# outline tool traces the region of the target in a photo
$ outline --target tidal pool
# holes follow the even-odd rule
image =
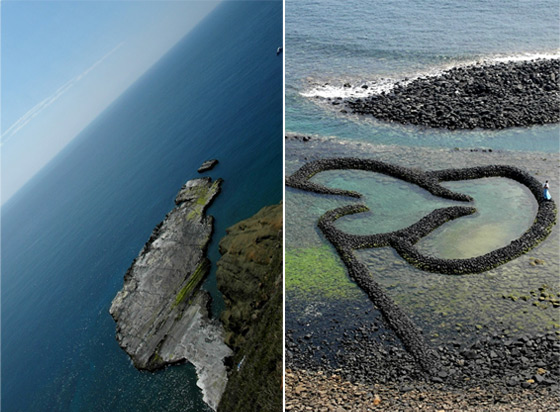
[[[362,235],[384,233],[402,229],[413,224],[436,209],[456,205],[472,205],[477,209],[477,213],[444,224],[419,242],[417,246],[425,254],[449,259],[476,257],[506,245],[523,234],[529,227],[535,218],[537,209],[537,201],[526,187],[509,179],[499,178],[488,178],[456,182],[444,182],[443,185],[454,191],[470,195],[475,201],[466,203],[447,200],[432,195],[420,187],[386,175],[358,170],[332,170],[320,173],[312,178],[313,181],[330,187],[355,191],[364,195],[360,201],[370,208],[369,212],[350,215],[340,218],[335,224],[338,229],[350,234]]]
[[[535,218],[538,205],[536,200],[527,187],[508,179],[500,178],[486,178],[471,181],[449,182],[442,184],[450,189],[470,195],[474,200],[473,205],[478,210],[476,214],[449,222],[440,227],[418,242],[417,247],[422,252],[444,258],[450,259],[475,257],[507,245],[512,241],[520,237],[530,226]]]
[[[286,188],[286,323],[292,327],[300,322],[308,329],[321,328],[318,316],[310,317],[304,308],[317,306],[337,308],[333,311],[321,310],[337,319],[340,330],[330,332],[333,337],[344,331],[344,326],[370,322],[372,306],[367,297],[348,277],[346,269],[331,246],[317,228],[317,220],[326,211],[349,204],[364,203],[372,210],[366,213],[343,217],[336,222],[338,228],[352,234],[382,233],[406,227],[436,208],[454,205],[472,205],[479,211],[474,215],[448,222],[425,237],[416,245],[425,253],[445,258],[459,258],[476,256],[505,245],[522,234],[532,223],[536,210],[536,201],[524,186],[502,177],[443,183],[448,188],[471,195],[475,200],[469,203],[451,201],[435,197],[414,185],[377,173],[350,170],[322,172],[313,177],[314,181],[334,187],[358,191],[365,195],[362,199],[310,193],[290,188]],[[391,248],[364,249],[356,252],[360,260],[366,264],[372,276],[423,331],[426,338],[434,344],[445,344],[454,339],[474,340],[479,332],[489,331],[514,335],[560,328],[558,320],[560,310],[551,303],[560,293],[558,282],[559,232],[557,224],[547,239],[526,254],[493,270],[478,274],[455,276],[424,272],[409,265]],[[358,156],[429,170],[496,164],[510,164],[524,169],[539,179],[554,179],[557,173],[558,153],[484,152],[473,150],[435,149],[376,145],[327,139],[303,143],[289,140],[286,148],[288,176],[308,161],[330,157]],[[543,287],[550,299],[539,300]],[[553,190],[554,201],[558,202],[558,190]]]

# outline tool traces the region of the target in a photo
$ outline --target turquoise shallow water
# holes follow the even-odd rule
[[[422,251],[448,259],[467,258],[481,255],[490,251],[508,245],[511,241],[520,237],[533,223],[537,210],[537,202],[533,195],[526,187],[508,179],[491,178],[474,181],[447,183],[443,184],[453,190],[468,194],[474,198],[473,206],[477,209],[477,213],[471,216],[451,222],[437,229],[418,243],[418,248]]]
[[[363,235],[389,232],[402,229],[413,224],[437,208],[459,205],[468,205],[477,208],[476,214],[447,223],[419,242],[418,247],[422,252],[444,258],[466,258],[481,255],[497,248],[505,246],[525,232],[533,222],[537,208],[536,201],[528,189],[522,185],[507,179],[491,178],[461,182],[448,182],[443,185],[458,192],[467,194],[474,198],[473,202],[455,202],[439,198],[416,186],[382,174],[360,171],[327,171],[313,177],[313,181],[335,188],[357,191],[364,196],[359,202],[369,207],[369,212],[345,216],[336,221],[336,227],[347,233]]]
[[[185,181],[200,176],[196,171],[202,161],[216,157],[220,162],[207,176],[224,178],[223,190],[208,212],[215,217],[215,233],[208,253],[214,264],[219,257],[218,244],[227,227],[256,213],[262,207],[282,200],[282,59],[274,54],[282,39],[282,3],[277,1],[256,2],[228,2],[220,6],[74,140],[54,161],[2,207],[2,411],[164,411],[206,410],[193,368],[189,365],[174,366],[156,373],[138,372],[115,340],[115,324],[108,312],[113,296],[122,288],[124,273],[149,237],[152,230],[174,205],[173,199]],[[215,288],[215,265],[204,287],[214,296],[213,313],[216,317],[224,304]]]

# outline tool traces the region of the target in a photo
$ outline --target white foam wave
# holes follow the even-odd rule
[[[396,80],[390,79],[382,79],[368,82],[364,82],[358,85],[350,86],[340,86],[328,84],[321,85],[317,85],[306,91],[300,93],[302,96],[307,97],[336,98],[366,97],[373,94],[377,94],[391,90],[394,86]]]
[[[527,61],[539,59],[560,59],[560,52],[551,52],[549,53],[525,53],[510,55],[505,55],[503,56],[497,55],[490,59],[491,62],[508,62]]]
[[[451,63],[434,67],[414,74],[392,79],[388,78],[381,78],[353,85],[348,83],[342,84],[332,84],[328,83],[322,84],[311,84],[309,88],[299,93],[301,96],[310,98],[335,99],[362,98],[391,91],[397,84],[404,86],[413,81],[420,78],[425,78],[436,77],[454,68],[476,65],[490,65],[507,62],[518,62],[535,60],[540,59],[560,59],[560,50],[559,52],[537,53],[524,53],[505,55],[494,55],[472,60],[459,62],[456,61]]]

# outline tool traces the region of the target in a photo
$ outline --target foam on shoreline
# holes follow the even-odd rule
[[[434,67],[411,75],[396,76],[395,78],[380,77],[373,80],[363,81],[356,84],[352,84],[346,81],[339,80],[335,80],[331,83],[315,84],[310,84],[310,88],[304,90],[299,93],[301,96],[309,98],[336,99],[363,98],[383,93],[390,92],[396,85],[405,86],[416,79],[437,77],[450,70],[457,68],[482,65],[490,66],[502,63],[509,63],[526,62],[538,60],[549,60],[560,59],[560,51],[552,52],[508,54],[498,54],[477,59],[464,61],[455,61],[451,63]]]

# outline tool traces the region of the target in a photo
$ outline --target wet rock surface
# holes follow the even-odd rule
[[[282,204],[265,207],[252,217],[238,223],[227,230],[227,234],[220,242],[220,252],[222,256],[218,264],[217,277],[218,287],[223,294],[226,307],[221,317],[226,331],[226,343],[234,350],[234,354],[229,361],[230,365],[228,383],[218,411],[282,411],[282,291],[283,287],[282,268],[283,250],[282,246],[283,210]]]
[[[408,351],[377,309],[373,309],[362,298],[358,302],[333,300],[322,303],[309,301],[287,302],[286,362],[296,379],[286,375],[286,410],[369,410],[494,411],[555,410],[559,401],[557,386],[560,382],[557,359],[558,345],[543,344],[542,336],[559,336],[545,331],[557,328],[549,323],[556,322],[555,294],[542,284],[556,284],[557,277],[542,274],[558,261],[555,249],[559,231],[555,225],[548,239],[530,252],[481,276],[443,276],[452,287],[462,279],[471,284],[475,294],[487,293],[491,296],[474,304],[483,316],[477,321],[437,316],[430,311],[429,319],[419,313],[433,305],[445,311],[445,302],[426,294],[427,303],[419,308],[406,310],[416,324],[422,328],[425,341],[435,351],[439,366],[432,380]],[[335,139],[319,138],[310,142],[287,141],[287,170],[292,174],[310,160],[350,156],[358,152],[391,163],[399,164],[405,158],[407,167],[433,170],[444,167],[465,168],[501,163],[518,165],[543,181],[553,175],[557,167],[557,154],[509,152],[498,150],[452,148],[441,150],[374,145],[361,142],[340,144]],[[487,282],[493,275],[504,282],[527,284],[524,288],[507,289],[503,296],[498,283]],[[484,303],[494,301],[510,310],[515,305],[511,320]],[[544,368],[549,384],[537,385],[527,381]],[[522,349],[533,354],[527,357],[514,349],[524,336],[534,343]],[[388,269],[407,271],[413,284],[416,268],[400,264]],[[397,302],[405,308],[390,281],[380,281]],[[530,315],[536,307],[539,312],[553,314],[537,321],[520,309],[525,307]],[[460,307],[469,303],[457,298],[450,304]],[[486,312],[495,313],[496,319],[489,322]],[[372,401],[377,393],[381,402],[375,406]],[[377,267],[368,265],[375,278]],[[288,189],[287,193],[297,194],[298,190]],[[323,199],[322,195],[312,195],[314,199]],[[390,253],[399,262],[400,256]],[[416,293],[423,294],[427,289],[421,289]],[[365,395],[355,394],[367,390]],[[314,312],[307,307],[317,307]],[[454,327],[462,321],[461,328]],[[508,280],[510,272],[515,274]]]
[[[213,231],[213,217],[205,215],[205,211],[220,191],[222,179],[213,182],[209,177],[187,181],[175,199],[176,206],[154,230],[149,239],[124,276],[124,287],[118,292],[111,305],[110,312],[116,323],[117,341],[130,357],[135,367],[152,371],[174,363],[189,361],[195,366],[198,377],[198,384],[203,390],[204,401],[215,409],[226,384],[226,370],[223,359],[231,354],[231,350],[223,343],[224,333],[218,321],[209,319],[210,296],[198,288],[208,273],[210,264],[205,254]]]
[[[360,98],[332,101],[333,105],[342,105],[346,107],[343,111],[364,115],[371,115],[380,120],[435,128],[460,129],[498,129],[556,123],[560,121],[560,60],[556,59],[512,62],[466,66],[454,68],[434,77],[419,78],[406,84],[397,84],[391,91]]]
[[[476,399],[488,401],[487,407],[496,404],[504,410],[511,410],[512,406],[534,401],[538,404],[553,405],[560,393],[560,336],[555,332],[551,332],[514,338],[507,333],[478,333],[475,343],[463,344],[468,338],[451,341],[448,345],[438,347],[436,351],[439,367],[430,375],[426,374],[423,367],[403,347],[391,331],[384,329],[383,319],[376,320],[356,328],[347,329],[339,338],[318,340],[317,332],[309,332],[304,336],[295,337],[294,331],[288,330],[286,338],[286,367],[293,372],[293,382],[287,375],[286,390],[287,405],[293,404],[294,410],[302,410],[317,400],[314,394],[326,389],[320,400],[327,406],[337,406],[354,410],[374,410],[397,406],[403,410],[413,410],[419,406],[450,410],[486,410]],[[380,395],[384,403],[375,409],[359,409],[363,406],[371,407],[375,395]],[[335,349],[333,357],[323,357],[319,362],[315,352],[329,353],[331,347]],[[451,409],[443,407],[449,401],[463,402]],[[331,378],[333,386],[329,389],[324,387]],[[304,391],[309,399],[301,401]],[[344,387],[354,390],[345,392]],[[341,403],[339,397],[346,401]]]
[[[486,410],[495,404],[503,410],[511,410],[516,405],[553,405],[560,393],[560,336],[556,331],[515,337],[507,332],[463,331],[461,336],[435,348],[438,367],[430,374],[425,373],[425,369],[405,348],[395,333],[391,331],[383,318],[375,310],[367,313],[372,320],[337,333],[338,325],[312,330],[294,330],[287,326],[286,341],[286,367],[292,371],[295,378],[291,383],[287,373],[286,390],[287,405],[292,405],[294,410],[305,410],[306,405],[321,410],[318,406],[348,408],[345,410],[382,410],[394,406],[401,410],[415,410],[419,407],[452,410]],[[375,393],[380,396],[384,403],[373,409],[360,409],[367,406],[371,408]],[[444,407],[448,402],[459,402],[454,408]],[[485,409],[476,399],[488,402]],[[332,387],[325,386],[333,376]],[[316,397],[322,390],[326,391],[322,396]]]
[[[300,134],[288,133],[285,136],[285,140],[292,140],[304,142],[307,142],[315,139],[313,136]]]
[[[198,173],[202,173],[206,171],[208,171],[214,168],[217,163],[218,165],[219,161],[216,159],[212,159],[204,162],[203,163],[199,168],[198,171]]]

